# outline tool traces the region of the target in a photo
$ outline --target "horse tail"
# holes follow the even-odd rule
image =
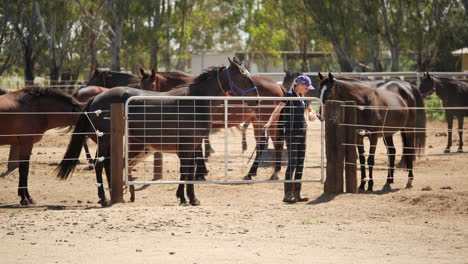
[[[57,177],[61,179],[66,179],[72,174],[76,167],[79,162],[79,157],[81,153],[82,148],[87,136],[85,133],[90,131],[90,122],[86,113],[82,113],[79,117],[77,122],[67,149],[65,154],[62,160],[58,166],[55,170]],[[84,112],[89,111],[90,106],[94,99],[94,98],[89,101],[85,107]]]
[[[426,116],[423,97],[420,91],[414,86],[412,86],[413,93],[415,97],[416,105],[417,109],[416,110],[416,123],[415,121],[416,126],[415,141],[416,154],[419,155],[424,153],[424,150],[426,142]]]

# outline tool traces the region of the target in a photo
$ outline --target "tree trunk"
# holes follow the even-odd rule
[[[35,79],[34,72],[34,59],[32,53],[32,48],[28,40],[25,44],[24,40],[22,44],[23,52],[24,73],[25,83],[27,85],[32,85],[34,82],[34,77]]]
[[[123,23],[123,20],[117,22],[115,27],[114,30],[115,33],[114,38],[112,44],[112,51],[111,66],[111,70],[116,71],[120,71],[120,53],[121,31]]]

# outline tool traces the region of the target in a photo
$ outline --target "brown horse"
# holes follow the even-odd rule
[[[437,78],[426,72],[418,90],[426,97],[435,92],[442,101],[442,103],[445,109],[446,120],[448,124],[448,142],[444,152],[449,154],[452,143],[452,128],[454,115],[458,120],[459,145],[457,152],[463,152],[463,129],[464,117],[468,115],[468,83],[446,78]],[[457,109],[450,109],[455,108]]]
[[[165,100],[150,99],[148,100],[133,100],[130,104],[132,111],[128,113],[130,119],[136,121],[148,120],[152,122],[129,122],[129,169],[137,164],[147,153],[145,149],[150,148],[156,151],[176,153],[180,160],[181,181],[194,181],[196,154],[201,145],[203,138],[209,133],[211,124],[211,105],[219,104],[223,101],[165,99]],[[163,93],[158,93],[125,87],[118,87],[100,94],[87,104],[85,111],[108,110],[112,103],[124,103],[132,96],[144,95],[179,96],[224,96],[227,92],[238,88],[244,91],[246,96],[257,96],[257,92],[248,72],[236,59],[232,62],[229,58],[230,65],[226,67],[214,67],[198,76],[193,84]],[[60,178],[67,178],[73,171],[77,163],[75,159],[80,154],[84,138],[81,133],[74,133],[71,140],[64,158],[57,169],[57,173]],[[104,136],[99,140],[98,151],[100,157],[108,157],[110,149],[110,138],[108,134],[110,129],[110,121],[106,119],[107,111],[98,117],[93,114],[89,117],[97,130],[104,132]],[[108,205],[102,183],[102,172],[104,165],[109,182],[110,161],[108,158],[96,164],[96,177],[99,184],[98,193],[102,205]],[[91,130],[91,125],[87,116],[81,115],[74,132],[85,132]],[[187,193],[191,205],[199,205],[199,201],[195,195],[193,184],[187,184]],[[176,192],[181,204],[186,204],[184,184],[180,184]],[[133,184],[130,188],[131,201],[135,201]],[[256,102],[247,101],[251,104]]]
[[[248,173],[244,178],[246,180],[252,180],[252,177],[256,175],[260,163],[261,155],[267,146],[267,140],[263,128],[276,105],[280,102],[279,101],[262,101],[258,107],[249,107],[238,101],[233,101],[229,103],[228,118],[228,127],[233,127],[237,126],[243,122],[249,121],[253,121],[255,138],[257,143],[256,150],[256,157]],[[278,84],[274,81],[268,78],[259,76],[252,76],[252,80],[257,88],[259,96],[282,97],[285,91],[282,86]],[[271,132],[270,136],[274,143],[275,149],[275,170],[270,179],[274,180],[278,179],[278,174],[281,169],[281,159],[283,148],[283,135],[279,129],[273,128]],[[160,72],[145,72],[141,69],[142,78],[139,88],[146,90],[157,90],[159,76]],[[224,116],[225,110],[223,106],[213,108],[212,119],[212,129],[224,129]],[[211,149],[208,139],[205,137],[205,158],[208,157]],[[171,87],[159,85],[159,91],[168,91]],[[198,165],[203,167],[202,172],[207,170],[203,159]],[[232,90],[232,95],[239,95],[239,91]],[[243,145],[246,140],[243,132]],[[204,157],[200,152],[198,158]],[[197,179],[204,180],[204,177]]]
[[[35,203],[28,191],[27,184],[29,168],[29,162],[33,145],[42,139],[42,135],[49,129],[71,126],[75,125],[79,115],[75,114],[82,112],[82,107],[80,103],[71,97],[57,90],[33,87],[28,87],[23,89],[19,90],[0,96],[0,114],[2,123],[7,125],[0,126],[0,145],[19,145],[19,181],[18,194],[21,198],[20,205],[26,205]]]
[[[401,130],[403,145],[403,157],[405,168],[409,170],[407,188],[412,187],[413,176],[413,162],[417,154],[423,152],[425,145],[425,116],[423,100],[419,91],[406,82],[395,80],[389,81],[377,87],[375,83],[349,78],[335,79],[331,72],[326,79],[319,72],[320,84],[320,97],[323,103],[327,100],[354,101],[363,108],[357,110],[357,128],[360,132],[357,136],[357,144],[361,168],[361,180],[360,190],[364,190],[366,177],[363,138],[368,136],[370,143],[370,147],[368,160],[369,174],[368,190],[373,191],[373,173],[374,158],[378,137],[383,137],[388,151],[389,165],[386,188],[390,188],[393,178],[395,162],[395,147],[393,141],[393,134]]]

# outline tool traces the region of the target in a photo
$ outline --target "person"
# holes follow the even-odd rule
[[[307,125],[304,116],[305,110],[309,111],[308,118],[311,121],[317,120],[317,116],[314,110],[310,107],[309,103],[303,100],[289,100],[285,99],[280,102],[271,115],[268,122],[264,125],[265,131],[269,129],[273,123],[278,122],[280,116],[284,125],[284,132],[288,154],[288,164],[285,176],[285,180],[291,180],[294,172],[294,179],[298,180],[302,179],[303,165],[305,157],[306,143],[306,131]],[[283,96],[284,98],[291,97],[302,97],[310,90],[316,89],[311,85],[311,81],[309,77],[305,75],[300,75],[295,80],[293,88]],[[283,202],[290,203],[309,201],[308,198],[301,196],[302,183],[284,183],[284,197]]]

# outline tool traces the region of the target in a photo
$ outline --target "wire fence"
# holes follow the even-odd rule
[[[195,126],[180,128],[182,124],[192,121],[179,118],[191,112],[184,113],[184,106],[175,104],[171,110],[155,112],[166,115],[164,119],[154,114],[156,108],[162,109],[161,103],[154,104],[154,100],[165,100],[169,98],[150,98],[142,104],[136,105],[128,104],[127,115],[128,136],[127,141],[127,155],[136,152],[132,148],[144,146],[143,155],[134,158],[138,165],[130,164],[127,156],[127,171],[135,180],[127,184],[143,184],[154,183],[153,178],[154,161],[151,155],[155,148],[148,145],[158,144],[163,150],[165,145],[169,145],[171,140],[180,138],[181,131],[197,137],[197,127],[202,126],[208,122],[217,124],[216,129],[212,127],[210,141],[215,151],[206,162],[209,172],[207,176],[208,181],[196,181],[196,183],[246,183],[241,178],[248,174],[257,154],[255,149],[258,143],[255,135],[266,134],[266,131],[260,131],[276,106],[273,102],[278,102],[278,98],[254,98],[263,102],[258,106],[246,107],[239,107],[239,100],[255,100],[251,98],[223,98],[219,106],[214,105],[220,98],[210,99],[209,106],[193,105],[185,108],[203,112],[203,107],[208,107],[212,110],[217,110],[222,112],[213,112],[210,120],[199,120]],[[306,155],[304,165],[304,181],[324,181],[321,175],[321,163],[325,160],[320,144],[323,140],[323,124],[319,122],[308,123],[306,142]],[[267,149],[262,153],[256,180],[248,181],[253,183],[276,182],[284,181],[268,181],[270,173],[275,162],[273,141],[270,137]],[[164,155],[163,164],[163,179],[160,183],[179,183],[179,161],[176,155]],[[0,133],[0,139],[8,137],[21,137],[32,136],[61,137],[72,134],[57,129],[44,134],[34,133]],[[416,127],[402,127],[378,126],[367,126],[368,129],[381,129],[377,131],[368,131],[363,134],[375,133],[392,132],[403,128],[411,130],[415,133],[423,130]],[[247,129],[245,140],[248,150],[242,151],[243,139],[240,127],[246,120],[238,117],[250,116],[250,120],[257,124],[255,129],[251,124]],[[45,112],[40,113],[34,112],[12,113],[0,112],[0,117],[5,114],[23,115],[32,115],[45,114],[49,115],[64,114],[82,114],[86,113]],[[41,158],[33,157],[30,162],[42,164],[60,162],[55,154],[53,158]],[[288,157],[285,145],[281,154],[282,171],[278,176],[282,178],[287,164]],[[466,155],[466,153],[459,154],[430,152],[419,154],[423,157],[440,156]],[[423,129],[425,133],[447,133],[447,128],[437,128],[427,127]],[[79,133],[85,135],[101,137],[108,134],[96,130],[93,132]],[[4,154],[0,164],[6,164],[10,162],[26,162],[27,160],[16,159],[8,160]],[[383,150],[378,153],[381,163],[385,164],[387,156]],[[389,170],[390,166],[381,165],[372,167],[378,170]],[[370,147],[370,144],[351,144],[344,142],[343,146],[363,146]],[[110,112],[104,110],[87,113],[97,115]],[[111,157],[98,157],[95,162],[101,162]],[[270,133],[283,129],[272,126]],[[364,126],[361,124],[340,124],[344,126]],[[450,108],[438,107],[425,110],[430,111],[436,109],[454,109]],[[317,108],[321,102],[313,101],[312,106]],[[465,132],[466,129],[452,129],[453,132]],[[356,106],[359,110],[370,109],[369,107]],[[313,98],[300,98],[295,100],[317,100]],[[63,148],[64,153],[67,146],[61,144],[57,148]],[[179,127],[170,127],[170,123],[177,123]],[[468,107],[458,107],[455,109],[468,110]],[[397,152],[396,156],[409,155]],[[157,136],[151,136],[155,131],[159,131]],[[137,137],[138,141],[131,141],[132,137]],[[357,162],[348,164],[362,166]],[[171,130],[180,134],[167,133]],[[156,137],[160,142],[152,142]],[[402,170],[398,166],[391,169]],[[186,143],[178,142],[180,147]],[[389,111],[398,109],[384,108]],[[411,148],[415,150],[424,150],[420,148]],[[414,170],[419,169],[416,163]],[[133,98],[138,101],[143,98]],[[397,145],[397,150],[402,148]],[[171,98],[171,100],[183,100]],[[362,133],[361,129],[356,133]]]

